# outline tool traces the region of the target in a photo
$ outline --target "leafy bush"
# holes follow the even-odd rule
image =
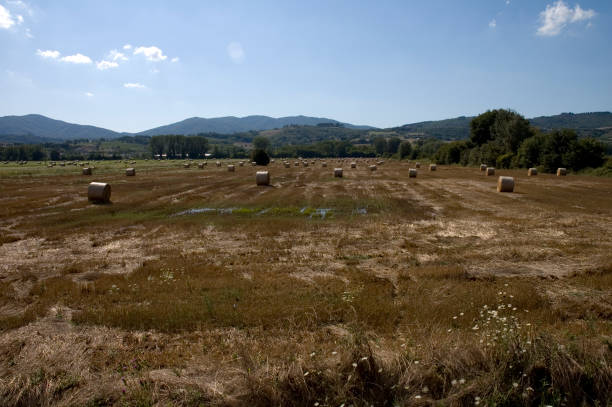
[[[253,161],[258,165],[262,166],[266,166],[270,163],[270,158],[266,151],[262,149],[254,149],[252,155],[252,161]]]

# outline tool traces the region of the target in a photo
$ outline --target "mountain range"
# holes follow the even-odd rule
[[[21,116],[8,116],[0,117],[0,142],[9,143],[36,143],[80,139],[111,139],[124,136],[170,134],[188,134],[207,133],[230,134],[241,132],[269,130],[290,125],[308,125],[313,126],[324,123],[340,125],[359,130],[372,130],[376,128],[368,126],[358,126],[330,119],[304,116],[295,116],[276,118],[261,116],[205,118],[193,117],[182,121],[136,133],[121,133],[95,126],[74,124],[35,114]],[[583,134],[595,134],[612,131],[612,112],[593,112],[591,113],[563,113],[559,115],[537,117],[530,119],[531,124],[544,130],[560,128],[569,128],[577,130]],[[445,139],[463,139],[469,137],[469,123],[473,117],[462,116],[457,118],[408,124],[390,129],[399,133],[418,134]]]

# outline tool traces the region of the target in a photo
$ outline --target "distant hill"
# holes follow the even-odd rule
[[[612,127],[612,112],[592,112],[590,113],[582,113],[578,114],[570,113],[564,113],[552,116],[543,116],[530,119],[529,120],[532,125],[540,128],[543,130],[548,130],[560,128],[566,128],[580,130],[586,130],[610,128]]]
[[[94,126],[69,123],[63,121],[51,119],[41,115],[32,114],[23,116],[8,116],[0,117],[0,141],[7,142],[19,142],[26,143],[62,140],[87,139],[114,138],[122,136],[122,134],[106,129]]]
[[[455,140],[464,139],[469,137],[469,131],[470,121],[474,118],[472,117],[461,116],[456,118],[434,121],[428,121],[408,124],[391,129],[399,133],[419,135],[449,140]]]
[[[276,118],[265,116],[249,116],[240,118],[232,116],[208,119],[196,117],[141,132],[135,135],[147,136],[163,134],[190,134],[205,133],[212,141],[231,143],[249,143],[252,137],[248,132],[266,132],[275,129],[284,129],[285,131],[265,134],[277,144],[291,144],[313,142],[329,139],[337,140],[362,137],[354,131],[363,130],[379,130],[369,126],[356,126],[331,119],[303,116],[295,116]],[[0,117],[0,143],[32,143],[55,142],[62,140],[87,139],[113,139],[125,136],[132,136],[136,134],[120,133],[99,127],[75,124],[49,118],[41,115],[32,114],[23,116],[10,116]],[[563,113],[559,115],[537,117],[530,120],[531,124],[546,131],[553,129],[567,128],[574,129],[582,136],[593,136],[612,144],[612,112],[594,112],[592,113]],[[433,137],[445,140],[461,140],[469,137],[469,124],[473,117],[460,116],[456,118],[434,121],[419,122],[383,130],[383,133],[396,133],[404,136]],[[331,127],[319,127],[323,124],[331,124]]]
[[[228,134],[251,131],[259,131],[280,128],[289,125],[309,125],[314,126],[318,124],[325,123],[343,124],[346,128],[368,129],[373,128],[368,126],[357,126],[346,123],[342,123],[332,119],[303,116],[293,116],[277,118],[256,115],[258,116],[248,116],[240,118],[232,116],[206,119],[207,118],[194,117],[175,123],[155,128],[138,133],[140,135],[183,134],[211,133]]]
[[[532,125],[546,131],[566,128],[575,130],[582,136],[586,136],[601,137],[608,133],[612,132],[612,112],[593,112],[591,113],[564,113],[552,116],[544,116],[528,119]],[[408,124],[398,127],[390,129],[399,133],[419,135],[438,138],[448,140],[457,140],[469,138],[471,117],[462,116],[457,118],[434,121],[430,121]]]

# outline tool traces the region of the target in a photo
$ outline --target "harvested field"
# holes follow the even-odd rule
[[[570,175],[561,178],[548,173],[528,178],[526,170],[496,170],[496,177],[484,177],[479,169],[441,166],[409,179],[411,163],[389,160],[372,172],[362,159],[353,169],[346,165],[341,178],[320,165],[286,167],[281,159],[268,166],[270,186],[255,185],[257,167],[236,165],[233,174],[226,169],[237,160],[186,169],[184,161],[136,161],[137,177],[126,177],[122,162],[97,162],[92,176],[83,177],[79,166],[0,165],[0,405],[307,405],[489,405],[574,405],[612,402],[612,179]],[[87,185],[94,180],[112,185],[111,204],[99,205],[87,201]],[[514,193],[496,193],[497,176],[514,176]]]

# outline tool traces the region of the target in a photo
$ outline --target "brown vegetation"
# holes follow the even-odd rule
[[[87,199],[88,179],[68,167],[0,167],[0,405],[332,405],[553,405],[608,404],[612,398],[612,179],[568,176],[561,182],[553,175],[527,176],[524,171],[498,170],[518,181],[520,188],[513,194],[496,194],[496,181],[470,168],[444,167],[409,180],[409,164],[390,161],[373,173],[364,163],[343,173],[342,183],[321,166],[286,167],[281,161],[267,167],[275,175],[270,187],[262,189],[252,182],[257,168],[242,168],[229,178],[222,166],[208,166],[194,173],[179,162],[138,162],[139,177],[126,179],[121,163],[98,163],[94,180],[113,185],[112,205],[91,205]]]

